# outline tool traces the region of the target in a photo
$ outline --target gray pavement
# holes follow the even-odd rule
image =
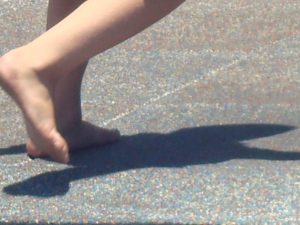
[[[84,223],[119,224],[300,224],[300,96],[300,2],[291,0],[225,1],[221,0],[205,1],[191,0],[161,21],[135,37],[91,60],[84,82],[82,93],[84,118],[100,126],[119,128],[123,135],[119,143],[72,154],[70,165],[63,165],[44,159],[30,160],[23,151],[26,135],[19,111],[2,90],[0,94],[0,224],[80,224]],[[0,0],[0,54],[31,40],[43,31],[45,22],[46,0]]]

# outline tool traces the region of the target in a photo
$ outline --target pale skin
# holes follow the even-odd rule
[[[58,130],[67,141],[70,150],[79,149],[83,149],[92,146],[98,146],[114,142],[118,140],[120,136],[118,130],[110,130],[98,127],[82,120],[81,105],[80,91],[82,79],[88,62],[83,63],[85,64],[79,66],[69,74],[64,74],[56,84],[54,92],[54,106],[57,126]],[[54,26],[82,4],[86,0],[67,1],[50,0],[48,6],[47,26],[47,30]],[[43,157],[44,155],[42,152],[36,149],[31,140],[27,140],[27,150],[29,155],[33,157]]]
[[[82,148],[94,145],[100,145],[117,141],[120,135],[117,130],[110,130],[97,127],[82,120],[80,104],[80,88],[82,79],[87,62],[90,58],[108,49],[133,36],[165,16],[181,4],[184,0],[89,0],[85,1],[79,0],[50,0],[49,4],[48,17],[48,26],[49,30],[28,44],[9,52],[0,58],[0,85],[15,101],[23,113],[29,139],[27,143],[27,152],[34,157],[47,156],[58,162],[68,163],[70,149]]]

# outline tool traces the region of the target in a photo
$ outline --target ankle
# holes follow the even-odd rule
[[[68,116],[57,118],[57,127],[60,133],[65,134],[69,133],[73,131],[76,131],[80,129],[83,121],[82,120],[81,115],[76,115],[72,116]]]
[[[60,73],[52,68],[51,68],[50,64],[48,64],[44,62],[35,55],[31,50],[30,46],[24,45],[24,46],[14,49],[5,54],[1,59],[3,58],[3,60],[12,68],[10,69],[18,70],[16,71],[21,70],[22,74],[24,74],[24,71],[29,71],[39,76],[39,77],[43,77],[45,78],[41,78],[45,81],[48,80],[54,82],[59,78],[60,74]]]
[[[31,65],[31,62],[27,56],[26,58],[26,53],[22,47],[11,50],[1,57],[0,65],[2,70],[5,70],[4,74],[10,75],[15,74],[20,74],[24,75],[29,74],[36,73],[34,66],[35,65]]]
[[[23,63],[19,54],[17,50],[13,50],[3,55],[0,59],[0,76],[1,86],[3,86],[3,88],[10,87],[14,80],[18,80],[20,78],[19,74],[25,75],[29,74],[31,72],[29,68],[27,67],[25,63]]]

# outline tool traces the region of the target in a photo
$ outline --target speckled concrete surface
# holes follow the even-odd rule
[[[117,144],[73,154],[71,164],[67,166],[44,160],[31,160],[25,156],[23,144],[26,136],[19,111],[6,95],[0,90],[0,224],[36,224],[41,223],[64,224],[98,223],[105,224],[300,224],[300,132],[298,128],[300,124],[300,2],[291,0],[227,1],[220,0],[202,1],[190,0],[163,20],[132,39],[91,60],[83,87],[83,105],[85,118],[101,126],[118,127],[123,135],[122,140]],[[38,0],[0,0],[0,54],[31,40],[43,31],[45,21],[46,1]]]

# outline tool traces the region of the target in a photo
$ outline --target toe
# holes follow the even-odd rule
[[[49,153],[50,157],[54,159],[56,161],[63,163],[68,163],[69,161],[69,150],[68,146],[66,142],[58,132],[54,132],[56,133],[53,136],[53,141],[54,145],[52,151],[49,151]]]

